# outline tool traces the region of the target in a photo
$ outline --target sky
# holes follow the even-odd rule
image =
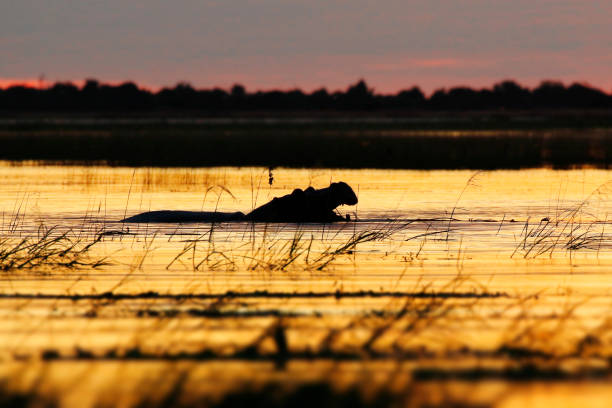
[[[535,86],[544,79],[586,83],[612,92],[612,2],[607,0],[220,0],[21,0],[4,2],[0,9],[0,87],[17,82],[37,84],[42,75],[48,84],[59,80],[79,83],[88,77],[115,84],[129,79],[153,90],[185,81],[198,88],[228,87],[241,82],[248,90],[298,87],[308,91],[323,87],[333,90],[342,89],[362,78],[379,93],[390,93],[417,85],[426,92],[454,86],[489,87],[503,79],[513,79],[524,85]]]

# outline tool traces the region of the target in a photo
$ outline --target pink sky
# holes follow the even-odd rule
[[[296,88],[311,90],[324,86],[331,90],[343,89],[363,77],[377,92],[389,93],[417,85],[429,93],[438,88],[455,86],[488,87],[503,79],[513,79],[526,86],[535,86],[544,79],[589,83],[608,92],[612,91],[612,81],[609,68],[612,64],[612,3],[607,0],[456,0],[388,0],[377,2],[366,0],[261,0],[256,2],[244,0],[223,1],[181,0],[172,3],[161,0],[87,2],[22,0],[5,6],[0,17],[0,87],[15,82],[38,84],[40,74],[49,82],[60,80],[80,81],[89,77],[112,83],[130,80],[153,89],[186,81],[203,88],[218,86],[228,88],[235,83],[242,83],[249,89]]]

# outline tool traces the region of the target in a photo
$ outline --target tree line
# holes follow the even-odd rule
[[[232,111],[320,111],[424,110],[490,110],[505,109],[518,110],[541,109],[599,109],[612,107],[612,96],[596,88],[577,83],[566,86],[561,82],[545,81],[532,90],[508,79],[496,84],[492,88],[478,89],[459,87],[438,90],[428,97],[417,87],[402,90],[394,94],[377,94],[363,79],[350,86],[344,91],[330,92],[324,88],[308,93],[298,89],[284,91],[278,90],[247,92],[243,85],[235,85],[229,90],[217,88],[209,89],[196,89],[188,83],[182,82],[171,88],[167,87],[155,92],[142,88],[130,81],[117,85],[109,85],[90,78],[80,87],[68,82],[60,82],[43,89],[17,85],[0,90],[0,111],[154,111],[158,110],[223,112]]]

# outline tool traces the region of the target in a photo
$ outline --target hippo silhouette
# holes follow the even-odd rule
[[[328,188],[316,189],[309,187],[304,190],[296,189],[290,194],[276,198],[246,214],[239,212],[226,213],[222,212],[200,212],[167,210],[146,212],[129,217],[121,221],[129,223],[177,223],[200,222],[225,222],[240,221],[263,222],[325,223],[348,220],[348,216],[344,218],[333,211],[340,205],[355,205],[358,201],[357,196],[349,185],[343,182],[331,183]]]

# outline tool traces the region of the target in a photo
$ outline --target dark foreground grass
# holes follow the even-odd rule
[[[10,389],[4,384],[0,383],[0,407],[21,408],[35,407],[40,408],[54,408],[59,406],[55,398],[45,397],[34,391],[25,392],[21,391],[15,391]]]
[[[286,299],[303,298],[307,299],[320,298],[333,298],[337,299],[348,298],[464,298],[491,298],[508,297],[508,293],[500,292],[490,292],[424,291],[413,292],[395,291],[376,291],[370,290],[348,291],[294,292],[258,290],[256,291],[227,291],[223,293],[180,293],[170,294],[151,291],[136,293],[118,293],[108,292],[89,294],[63,294],[19,293],[0,293],[0,299],[44,299],[77,301],[82,300],[103,300],[164,299],[179,301],[190,299],[207,299],[222,300],[246,298],[277,299]]]
[[[242,122],[234,120],[215,122],[139,122],[134,120],[120,121],[66,122],[0,123],[0,160],[31,160],[67,163],[124,165],[129,166],[273,166],[296,167],[440,169],[489,169],[551,166],[561,168],[587,165],[604,168],[612,166],[612,130],[611,126],[598,127],[596,122],[581,126],[564,127],[565,122],[546,122],[547,126],[530,121],[528,126],[517,126],[515,122],[493,121],[496,126],[471,120],[466,123],[444,122],[444,126],[431,126],[422,122],[356,122],[336,120],[305,122]]]
[[[432,408],[443,407],[486,407],[490,404],[472,404],[456,400],[448,395],[433,396],[417,384],[411,384],[401,392],[379,391],[365,395],[362,389],[354,386],[338,390],[325,382],[309,382],[289,387],[283,384],[274,382],[258,387],[250,385],[237,389],[218,398],[202,395],[191,395],[184,389],[189,373],[183,373],[163,392],[153,389],[139,390],[141,394],[134,403],[125,406],[136,408],[161,408],[214,407],[219,408],[232,407],[264,407],[268,408],[283,407],[351,408],[370,407],[428,407]],[[14,392],[0,388],[0,404],[16,408],[29,407],[39,407],[50,408],[60,406],[58,397],[45,397],[35,389],[28,392]],[[111,396],[106,400],[97,401],[96,407],[114,407],[119,401],[113,401]]]

